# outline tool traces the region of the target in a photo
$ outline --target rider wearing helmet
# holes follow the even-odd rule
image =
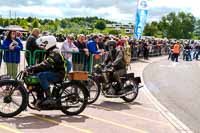
[[[186,53],[187,51],[189,54],[189,58],[190,62],[192,59],[191,55],[192,47],[188,44],[190,43],[186,43],[184,49],[184,55],[183,59],[185,59]]]
[[[105,67],[110,68],[108,67],[112,67],[113,68],[113,72],[114,72],[111,78],[110,76],[109,79],[112,79],[116,81],[117,83],[118,81],[119,89],[120,90],[115,90],[112,88],[113,89],[108,92],[112,94],[116,94],[117,91],[118,93],[119,94],[124,93],[124,90],[121,90],[123,86],[123,85],[120,79],[120,76],[122,76],[126,74],[126,64],[124,60],[124,54],[122,50],[121,49],[117,49],[117,42],[113,40],[111,40],[107,42],[108,50],[109,50],[108,54],[105,59],[104,62]]]
[[[45,50],[46,50],[46,56],[44,60],[44,61],[39,64],[33,66],[27,69],[27,73],[28,72],[36,73],[40,81],[40,84],[45,93],[46,97],[46,100],[42,103],[45,104],[49,104],[54,103],[53,98],[52,100],[51,93],[49,87],[49,83],[62,81],[64,79],[65,75],[65,62],[63,57],[60,53],[59,49],[56,46],[56,42],[57,44],[56,38],[53,36],[43,36],[37,40],[38,45],[43,45]],[[43,97],[43,92],[39,94],[38,93],[39,101],[37,102],[41,102]]]

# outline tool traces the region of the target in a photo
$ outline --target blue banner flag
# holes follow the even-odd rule
[[[137,8],[136,19],[134,33],[134,38],[138,39],[142,39],[141,38],[144,28],[145,25],[147,20],[149,7],[149,0],[138,0],[138,6]]]

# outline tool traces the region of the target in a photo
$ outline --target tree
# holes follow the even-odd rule
[[[190,39],[192,36],[192,34],[194,31],[195,24],[196,20],[194,16],[192,14],[188,13],[180,12],[177,14],[173,12],[164,17],[163,17],[159,24],[159,28],[163,33],[167,33],[167,37],[169,38],[186,39]]]
[[[182,35],[184,36],[181,36],[185,39],[190,39],[192,37],[192,33],[194,32],[196,20],[194,16],[192,14],[188,13],[187,14],[183,12],[180,12],[178,15],[178,17],[181,21],[181,28],[183,33]]]
[[[115,35],[119,35],[121,32],[119,30],[115,30],[113,29],[109,31],[109,34]]]
[[[34,19],[35,18],[29,17],[26,19],[29,23],[32,23]]]
[[[104,30],[106,27],[106,23],[102,20],[98,20],[95,25],[95,28],[99,30]]]
[[[200,37],[200,19],[196,21],[195,26],[194,35]]]
[[[3,18],[0,18],[0,26],[3,26],[4,25],[4,21]]]
[[[39,28],[40,24],[38,20],[39,19],[34,19],[32,23],[32,28]]]
[[[21,19],[19,23],[20,26],[26,29],[28,29],[29,25],[29,24],[26,20],[22,19]]]
[[[66,28],[68,24],[68,23],[66,19],[62,19],[60,22],[61,29],[62,28]]]
[[[7,18],[4,22],[4,26],[6,26],[10,25],[10,22]]]
[[[157,34],[159,30],[158,29],[158,23],[157,22],[153,22],[150,24],[148,24],[145,26],[144,33],[145,36],[156,36],[156,34]]]

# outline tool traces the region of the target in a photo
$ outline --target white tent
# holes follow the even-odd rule
[[[16,25],[10,25],[8,26],[7,26],[3,29],[6,30],[12,30],[24,32],[28,31],[24,29],[20,26]]]
[[[5,29],[1,26],[0,25],[0,30],[4,30]]]

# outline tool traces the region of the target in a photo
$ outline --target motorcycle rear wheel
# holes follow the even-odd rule
[[[133,86],[132,91],[134,92],[129,95],[122,97],[120,98],[122,99],[126,102],[129,103],[134,101],[137,97],[139,92],[139,88],[137,84],[134,83]]]

